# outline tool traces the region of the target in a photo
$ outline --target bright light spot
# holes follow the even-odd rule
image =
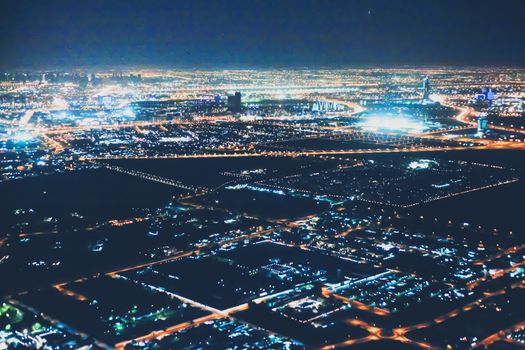
[[[379,116],[371,116],[358,123],[357,122],[357,126],[365,130],[370,131],[386,131],[395,132],[418,133],[422,132],[427,128],[422,122],[418,122],[405,116],[395,116],[381,115]]]
[[[420,159],[420,160],[410,162],[408,166],[411,169],[427,169],[429,168],[431,164],[438,165],[436,161],[424,159]]]
[[[435,102],[442,103],[442,104],[446,102],[446,98],[442,95],[436,94],[431,94],[429,97],[429,99]]]
[[[53,118],[58,120],[62,119],[66,119],[69,118],[68,112],[67,114],[65,111],[61,111],[61,112],[54,114],[53,113]]]
[[[100,88],[99,91],[94,94],[93,97],[102,97],[112,95],[121,95],[125,93],[130,90],[124,88],[117,85],[107,85]]]
[[[31,134],[33,133],[25,132],[18,132],[12,136],[12,140],[16,141],[20,141],[22,142],[31,140],[35,138],[35,135]]]
[[[133,110],[129,107],[127,107],[122,110],[122,115],[125,117],[131,118],[135,118],[135,114]]]
[[[380,243],[379,247],[386,251],[388,251],[394,248],[395,248],[395,246],[391,244],[385,243],[381,244]]]
[[[179,137],[161,137],[159,140],[159,142],[173,142],[177,143],[182,142],[189,142],[193,140],[191,137],[187,136],[181,136]]]
[[[55,97],[52,104],[51,109],[58,110],[64,110],[68,109],[69,105],[67,101],[65,99],[57,97]]]

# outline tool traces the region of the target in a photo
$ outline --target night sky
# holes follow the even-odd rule
[[[74,0],[68,1],[44,0],[0,0],[0,68],[51,68],[127,66],[150,66],[202,68],[303,67],[329,66],[412,65],[496,65],[525,66],[525,0],[328,0],[320,1],[300,0],[187,0],[183,1],[145,0]]]

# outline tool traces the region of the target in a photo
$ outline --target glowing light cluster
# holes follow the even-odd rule
[[[363,120],[356,125],[364,130],[371,131],[387,131],[394,132],[417,133],[423,132],[427,127],[422,123],[401,115],[397,116],[387,115],[373,115]]]
[[[22,131],[18,132],[16,132],[16,133],[12,135],[11,139],[18,142],[26,142],[31,140],[35,138],[36,137],[33,133]]]
[[[437,165],[439,164],[435,161],[426,159],[421,159],[419,160],[410,162],[408,166],[411,169],[427,169],[431,166],[429,165]]]

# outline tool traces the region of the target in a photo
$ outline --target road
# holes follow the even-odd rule
[[[290,157],[313,156],[338,156],[364,154],[410,153],[431,152],[461,151],[470,150],[506,150],[510,149],[519,150],[525,150],[525,143],[503,142],[496,142],[488,144],[475,146],[440,146],[418,147],[410,147],[387,149],[368,149],[346,150],[324,150],[302,151],[268,151],[254,152],[232,153],[213,153],[191,154],[170,154],[148,155],[130,155],[115,156],[111,155],[105,156],[84,156],[78,158],[81,161],[118,160],[119,159],[190,159],[213,158],[227,158],[250,157]]]
[[[104,164],[104,166],[106,169],[125,174],[141,178],[147,180],[158,182],[164,184],[182,189],[196,193],[204,193],[209,191],[209,189],[202,187],[194,186],[190,185],[168,178],[131,169],[127,169],[119,166]]]

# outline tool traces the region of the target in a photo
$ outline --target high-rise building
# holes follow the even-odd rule
[[[89,79],[90,83],[94,86],[98,83],[96,75],[96,73],[92,73],[89,77]]]
[[[232,112],[233,113],[239,113],[241,110],[241,93],[236,91],[234,95],[229,95],[228,98],[228,110]]]
[[[423,100],[428,100],[430,95],[430,92],[431,90],[429,77],[428,76],[424,78],[423,79],[423,86],[422,84],[423,92]]]
[[[486,132],[488,129],[488,120],[486,117],[482,116],[478,118],[478,134],[482,134]]]

